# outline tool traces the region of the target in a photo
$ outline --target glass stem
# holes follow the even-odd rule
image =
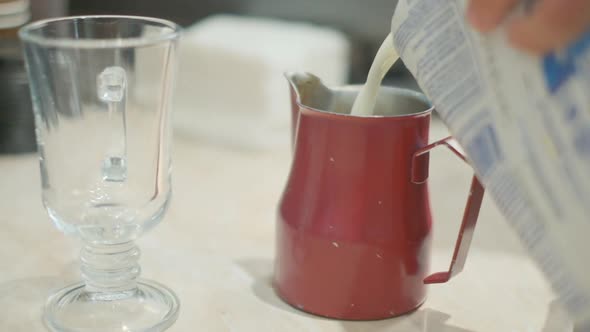
[[[95,296],[111,299],[115,297],[133,296],[137,288],[137,280],[141,270],[139,264],[140,251],[133,241],[124,243],[108,245],[99,245],[86,243],[82,249],[81,254],[81,269],[82,275],[87,291]]]

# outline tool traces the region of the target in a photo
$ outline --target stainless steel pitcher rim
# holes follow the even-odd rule
[[[388,86],[381,86],[380,89],[388,92],[417,100],[429,105],[426,110],[402,114],[382,115],[378,114],[370,115],[353,115],[349,113],[342,113],[318,108],[303,103],[299,87],[294,80],[295,77],[303,75],[308,76],[310,80],[316,81],[319,89],[324,89],[332,95],[336,95],[340,92],[355,92],[361,90],[362,84],[346,85],[332,88],[324,85],[320,78],[310,73],[304,72],[300,73],[292,72],[285,72],[284,75],[287,80],[296,94],[295,99],[295,104],[299,107],[301,112],[313,112],[315,116],[324,116],[337,117],[345,119],[365,120],[369,121],[377,119],[405,119],[430,115],[435,109],[428,100],[425,95],[417,91],[411,89]]]

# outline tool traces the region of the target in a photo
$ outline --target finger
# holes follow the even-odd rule
[[[467,17],[469,22],[478,30],[486,32],[491,30],[501,23],[505,17],[519,2],[519,0],[471,0],[467,10]]]
[[[527,17],[516,19],[509,28],[509,38],[513,45],[536,54],[542,54],[552,50],[558,49],[568,45],[583,33],[590,28],[590,1],[586,0],[543,0],[534,8],[532,13]]]

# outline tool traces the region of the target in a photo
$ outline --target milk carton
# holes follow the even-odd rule
[[[504,27],[485,35],[477,33],[468,26],[465,19],[466,0],[399,0],[392,22],[392,41],[395,48],[455,137],[464,148],[477,174],[500,209],[561,297],[570,314],[590,330],[590,166],[590,31],[564,50],[539,57],[528,55],[509,46]]]

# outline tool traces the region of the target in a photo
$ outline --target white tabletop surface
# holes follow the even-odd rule
[[[375,322],[349,322],[320,318],[295,310],[277,298],[270,284],[273,261],[275,208],[289,169],[290,149],[267,151],[246,151],[176,137],[174,144],[174,192],[172,205],[163,223],[141,240],[143,276],[163,283],[174,289],[181,299],[181,315],[170,331],[266,331],[297,332],[310,331],[456,332],[569,332],[571,328],[546,281],[526,254],[491,200],[485,199],[465,271],[447,284],[430,286],[428,300],[419,310],[407,316]],[[0,331],[42,331],[41,310],[45,298],[54,290],[79,278],[77,259],[79,244],[63,235],[52,225],[40,203],[40,183],[36,155],[0,156]],[[435,229],[433,269],[442,270],[448,265],[470,181],[470,168],[442,149],[432,154],[431,189]],[[446,134],[443,125],[435,122],[432,138],[442,138]]]

